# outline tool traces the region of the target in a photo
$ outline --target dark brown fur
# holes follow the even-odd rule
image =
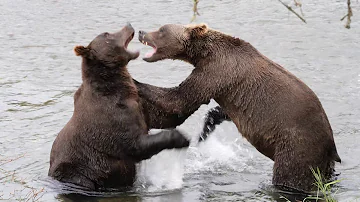
[[[257,51],[252,45],[240,39],[232,37],[217,31],[209,29],[204,25],[195,26],[165,25],[159,31],[148,33],[141,31],[139,37],[140,41],[146,42],[158,50],[153,56],[143,59],[149,62],[153,62],[163,59],[179,59],[193,64],[195,68],[186,80],[176,87],[160,90],[156,87],[146,84],[138,85],[139,93],[167,112],[178,113],[188,113],[195,107],[208,102],[213,97],[235,124],[241,134],[260,152],[274,161],[273,174],[273,184],[306,192],[312,190],[314,179],[309,167],[318,168],[326,176],[330,176],[333,171],[334,161],[340,161],[333,138],[332,130],[326,115],[319,100],[312,90],[295,76]]]
[[[137,58],[139,54],[130,52],[126,50],[127,45],[132,38],[134,31],[131,25],[127,25],[119,32],[112,34],[105,33],[98,36],[92,41],[88,47],[79,46],[75,47],[75,54],[83,57],[82,68],[82,75],[83,83],[74,95],[74,113],[70,120],[57,136],[51,149],[49,175],[60,181],[71,183],[93,190],[130,186],[134,183],[136,172],[135,163],[147,159],[165,149],[188,147],[189,142],[178,130],[163,131],[153,135],[148,135],[148,124],[166,127],[182,122],[182,118],[174,119],[174,115],[161,112],[156,112],[156,107],[146,102],[141,101],[138,95],[137,89],[131,77],[126,68],[127,63],[131,60]],[[142,103],[146,104],[147,109],[144,116]],[[155,117],[156,113],[162,115],[158,122]]]

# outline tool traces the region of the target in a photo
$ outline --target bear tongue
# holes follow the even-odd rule
[[[147,57],[147,58],[151,57],[156,53],[156,49],[154,47],[154,49],[150,51],[147,53],[146,53],[145,57]]]

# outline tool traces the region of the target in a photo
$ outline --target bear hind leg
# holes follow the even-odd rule
[[[334,161],[327,159],[320,153],[311,153],[307,152],[305,156],[304,153],[298,153],[289,151],[288,154],[284,153],[281,155],[275,155],[273,171],[273,176],[272,183],[277,187],[281,189],[289,190],[293,190],[293,192],[304,193],[309,193],[313,191],[317,190],[317,188],[314,184],[315,178],[311,170],[312,167],[317,173],[317,169],[319,169],[322,176],[323,183],[326,183],[331,177],[333,173],[334,169]]]

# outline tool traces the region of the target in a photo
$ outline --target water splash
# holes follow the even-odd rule
[[[138,178],[136,184],[143,192],[158,192],[166,190],[171,190],[183,188],[183,180],[184,176],[205,173],[212,173],[216,175],[221,174],[225,174],[229,171],[241,172],[249,169],[248,160],[252,158],[252,152],[242,146],[241,141],[235,138],[229,140],[228,137],[224,137],[224,132],[221,128],[204,142],[197,145],[192,142],[192,146],[187,149],[175,150],[166,150],[153,157],[149,160],[143,161],[138,165]],[[240,136],[236,131],[235,137]],[[198,138],[194,138],[195,142]]]
[[[142,187],[148,189],[145,191],[154,192],[161,191],[165,189],[166,190],[178,189],[182,187],[183,182],[184,168],[184,164],[186,157],[187,149],[175,149],[171,150],[167,150],[163,151],[157,155],[153,156],[151,159],[141,162],[138,167],[138,176],[137,183]]]

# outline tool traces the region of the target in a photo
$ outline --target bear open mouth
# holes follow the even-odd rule
[[[145,54],[145,57],[148,58],[152,57],[156,52],[157,50],[156,46],[151,42],[143,39],[142,41],[141,39],[141,43],[143,43],[145,45],[149,46],[153,48],[154,49],[150,51]]]
[[[132,32],[132,33],[126,41],[124,45],[125,49],[127,49],[128,45],[133,38],[134,36],[134,32]]]
[[[130,59],[135,59],[139,56],[140,52],[138,51],[130,51],[127,49],[128,45],[132,39],[133,39],[134,35],[135,32],[133,30],[130,34],[130,35],[125,42],[124,47],[124,48],[129,55],[130,55]]]

